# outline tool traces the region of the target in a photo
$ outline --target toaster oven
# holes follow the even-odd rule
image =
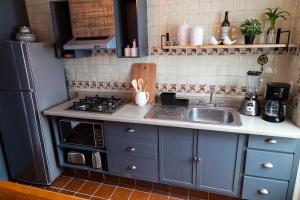
[[[95,147],[104,149],[105,147],[104,126],[102,122],[95,122],[83,121],[68,119],[61,119],[59,122],[60,132],[62,143],[67,144],[77,145],[84,146]]]

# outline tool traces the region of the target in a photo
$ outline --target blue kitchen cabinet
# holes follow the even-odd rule
[[[244,137],[238,134],[206,131],[198,131],[189,129],[185,129],[165,127],[160,127],[159,130],[160,176],[162,182],[178,185],[191,187],[224,194],[235,196],[238,194],[240,182],[240,168],[242,156],[242,151],[245,139]]]
[[[289,138],[283,138],[267,136],[261,136],[249,135],[248,145],[246,153],[246,159],[242,195],[243,199],[250,200],[291,200],[293,195],[300,154],[300,144],[298,140]]]
[[[177,128],[169,127],[159,127],[159,143],[160,165],[160,178],[161,182],[183,186],[193,187],[195,184],[195,179],[196,165],[194,164],[196,161],[195,149],[196,147],[196,134],[194,130],[188,129]]]
[[[105,122],[106,137],[107,141],[108,161],[108,165],[109,173],[122,176],[144,180],[158,182],[158,155],[157,151],[158,141],[157,135],[158,135],[157,127],[155,126],[128,123],[110,122]]]
[[[215,192],[220,193],[231,195],[237,195],[239,188],[240,172],[240,168],[242,156],[242,150],[244,143],[245,139],[243,135],[231,133],[216,132],[212,131],[199,131],[198,136],[197,154],[198,158],[197,167],[197,182],[196,187],[199,189],[203,189]]]

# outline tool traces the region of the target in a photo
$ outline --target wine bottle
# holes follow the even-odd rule
[[[228,19],[228,13],[230,12],[226,11],[225,13],[225,17],[224,20],[221,25],[222,26],[221,30],[222,28],[221,33],[221,39],[223,45],[223,41],[226,36],[229,36],[230,27],[230,23]]]

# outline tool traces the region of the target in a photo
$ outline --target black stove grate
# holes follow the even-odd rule
[[[116,98],[113,96],[110,98],[106,98],[100,97],[96,95],[97,96],[90,97],[86,97],[78,101],[73,103],[73,106],[69,108],[69,110],[73,110],[90,112],[105,113],[113,113],[119,109],[125,104],[124,100],[120,98]]]

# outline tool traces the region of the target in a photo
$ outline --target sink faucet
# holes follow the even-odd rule
[[[210,90],[210,97],[209,104],[212,104],[213,94],[215,93],[215,89],[213,86]]]

